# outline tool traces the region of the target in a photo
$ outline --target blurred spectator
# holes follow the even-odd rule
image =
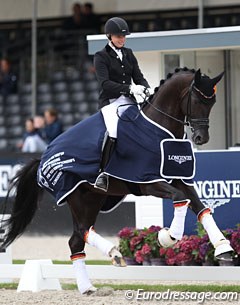
[[[16,93],[17,89],[17,78],[15,74],[11,71],[10,63],[9,60],[4,58],[0,60],[0,94],[4,96],[5,97],[10,94],[12,93]]]
[[[40,136],[45,140],[46,140],[45,127],[45,121],[44,117],[40,115],[36,115],[33,119],[34,123],[34,126]]]
[[[49,143],[59,135],[63,132],[62,125],[58,118],[58,113],[54,108],[50,108],[50,109],[45,110],[44,114],[45,122],[45,131],[46,139],[47,143]]]
[[[63,28],[66,30],[71,30],[82,29],[83,24],[82,7],[80,3],[78,2],[77,2],[72,5],[72,16],[66,19],[64,23],[63,24]]]
[[[100,25],[101,25],[99,16],[94,12],[93,4],[89,2],[85,2],[83,6],[83,28],[93,33],[100,33]]]
[[[47,145],[45,141],[43,140],[34,126],[34,120],[31,118],[30,118],[25,121],[25,131],[23,143],[22,148],[22,152],[28,152],[33,153],[38,152],[42,152],[46,149]]]

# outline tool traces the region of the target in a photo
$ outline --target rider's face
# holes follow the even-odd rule
[[[124,46],[126,40],[126,36],[122,35],[111,35],[111,39],[113,44],[118,48],[120,48]]]

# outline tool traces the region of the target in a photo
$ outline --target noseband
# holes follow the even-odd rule
[[[206,102],[210,100],[215,96],[215,91],[211,96],[207,96],[196,87],[195,84],[194,80],[193,80],[186,94],[184,94],[181,100],[182,101],[188,92],[187,109],[187,113],[184,121],[176,118],[163,111],[157,107],[150,103],[148,99],[144,100],[157,111],[164,115],[185,126],[190,126],[192,131],[192,132],[203,127],[209,128],[209,118],[197,118],[195,119],[191,118],[191,107],[192,101],[191,103],[193,89],[194,90],[203,97],[199,100],[203,103],[208,103]]]
[[[192,131],[193,132],[198,129],[203,128],[209,128],[209,118],[197,118],[195,119],[191,118],[191,109],[192,101],[191,103],[192,93],[194,89],[198,94],[200,94],[202,98],[199,100],[203,103],[206,103],[207,101],[212,99],[215,95],[215,91],[211,96],[207,96],[202,93],[195,85],[194,79],[189,88],[188,92],[187,111],[186,120],[184,123],[185,125],[190,126],[190,127]]]

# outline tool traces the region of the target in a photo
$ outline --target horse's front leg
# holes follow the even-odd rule
[[[184,192],[176,187],[165,182],[158,182],[151,184],[141,185],[141,191],[145,194],[167,199],[172,199],[174,207],[174,215],[173,219],[169,228],[164,228],[159,232],[158,237],[160,244],[164,247],[169,247],[174,245],[177,241],[182,239],[184,232],[185,220],[188,207],[190,200],[186,196]]]
[[[185,192],[186,196],[190,199],[190,204],[189,206],[197,216],[198,221],[201,222],[209,237],[210,242],[212,243],[215,249],[215,253],[214,254],[217,259],[227,260],[231,260],[231,254],[234,249],[230,246],[230,242],[224,236],[222,232],[221,232],[211,214],[211,210],[203,205],[198,196],[194,187],[186,185],[178,181],[176,186],[180,189]]]

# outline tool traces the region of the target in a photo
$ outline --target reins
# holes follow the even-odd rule
[[[207,96],[196,87],[195,85],[194,78],[191,83],[189,88],[183,96],[182,95],[181,101],[185,98],[186,94],[188,94],[187,105],[187,113],[184,121],[177,118],[163,111],[151,103],[150,98],[149,100],[150,95],[147,89],[145,90],[145,94],[143,98],[143,102],[141,103],[120,105],[118,108],[123,106],[132,105],[141,105],[137,114],[133,119],[129,120],[123,119],[117,112],[119,119],[120,119],[127,122],[135,121],[138,117],[143,107],[147,104],[151,107],[156,111],[173,120],[185,126],[189,126],[191,129],[193,131],[200,128],[204,127],[209,127],[209,118],[197,118],[195,119],[191,118],[191,108],[192,104],[191,101],[193,89],[205,99],[209,100],[213,98],[215,95],[215,91],[211,96]],[[204,102],[206,101],[202,100],[200,101]]]
[[[146,103],[152,107],[153,109],[169,118],[185,126],[190,126],[193,131],[193,129],[192,125],[194,125],[196,129],[200,128],[203,126],[209,127],[209,119],[207,118],[201,118],[195,119],[191,118],[191,99],[193,90],[195,90],[205,98],[209,99],[209,100],[213,98],[215,94],[215,92],[210,96],[209,97],[204,95],[195,85],[194,79],[190,85],[189,89],[188,90],[183,96],[181,99],[182,101],[185,97],[187,93],[188,94],[187,107],[187,113],[184,121],[177,118],[163,111],[154,105],[149,101],[149,95],[148,97],[146,93],[143,103]]]

